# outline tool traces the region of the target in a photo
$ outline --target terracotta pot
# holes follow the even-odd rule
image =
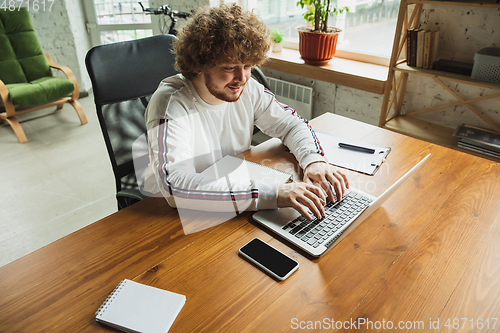
[[[340,30],[336,28],[332,28],[332,32],[322,33],[324,32],[311,32],[305,30],[311,30],[311,27],[298,27],[299,37],[299,53],[306,64],[321,66],[326,64],[335,56],[337,42]]]

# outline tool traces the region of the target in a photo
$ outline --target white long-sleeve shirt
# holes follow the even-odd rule
[[[163,80],[149,102],[145,115],[148,132],[150,162],[144,188],[153,193],[159,190],[172,207],[209,211],[239,211],[277,208],[278,183],[249,178],[239,179],[225,177],[217,178],[200,173],[225,155],[236,155],[250,148],[254,125],[267,135],[281,139],[294,155],[303,169],[313,162],[324,161],[323,152],[314,132],[306,120],[302,118],[291,108],[278,102],[273,94],[252,78],[248,81],[238,102],[225,102],[216,106],[208,104],[201,99],[191,82],[180,74]]]

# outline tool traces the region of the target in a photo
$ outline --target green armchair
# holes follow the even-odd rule
[[[26,142],[27,138],[21,126],[14,116],[52,106],[57,106],[57,109],[61,109],[64,103],[69,103],[74,107],[82,124],[86,124],[87,120],[82,108],[77,101],[79,94],[78,84],[73,73],[68,67],[57,65],[53,62],[49,55],[44,53],[36,35],[27,8],[12,11],[0,9],[0,93],[4,110],[0,109],[0,122],[7,121],[13,130],[20,143]],[[54,77],[51,68],[61,70],[67,78]]]

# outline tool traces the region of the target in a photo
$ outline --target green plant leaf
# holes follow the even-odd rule
[[[285,33],[281,30],[279,29],[272,29],[270,33],[270,37],[272,41],[276,43],[280,43],[283,42],[284,34]]]
[[[322,31],[326,31],[327,29],[328,16],[331,16],[341,14],[345,11],[349,13],[349,9],[347,6],[343,7],[339,7],[332,3],[334,1],[322,0],[299,0],[296,5],[301,7],[303,10],[307,5],[307,10],[303,14],[304,19],[308,22],[312,22],[313,26],[318,30]]]

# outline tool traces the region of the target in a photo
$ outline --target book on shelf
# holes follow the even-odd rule
[[[424,47],[425,31],[426,30],[421,29],[420,29],[417,34],[417,41],[416,60],[416,67],[419,68],[423,68]]]
[[[473,126],[463,124],[458,126],[456,130],[453,135],[462,139],[465,139],[485,144],[497,149],[500,149],[500,133],[488,130]]]
[[[456,130],[453,135],[454,136],[460,139],[458,143],[459,146],[465,148],[499,158],[500,158],[500,133],[468,125],[463,124],[463,125],[458,126]]]
[[[424,47],[423,54],[423,68],[428,68],[429,66],[429,57],[430,53],[431,37],[432,33],[431,32],[427,30],[424,35],[424,44],[423,49]]]
[[[418,33],[421,29],[412,28],[407,30],[407,62],[408,66],[416,67],[417,57],[417,49],[418,37]]]
[[[423,45],[422,68],[429,69],[433,69],[433,64],[437,59],[437,55],[439,43],[439,31],[432,31],[426,30],[422,37],[424,38]]]
[[[461,62],[444,59],[439,59],[433,63],[433,67],[432,69],[446,72],[460,74],[468,76],[471,76],[473,65],[472,63]]]
[[[433,63],[437,60],[437,56],[439,41],[439,31],[433,31],[432,33],[431,31],[431,36],[429,54],[429,61],[427,69],[432,69],[432,67]]]
[[[458,146],[460,147],[483,154],[493,157],[498,158],[500,158],[500,152],[495,151],[488,148],[481,147],[476,144],[471,144],[462,140],[458,142]]]
[[[411,55],[412,57],[411,50],[411,31],[414,29],[408,29],[406,33],[406,61],[408,66],[411,66]]]
[[[416,67],[417,63],[417,57],[418,37],[418,31],[419,33],[420,29],[413,29],[411,32],[410,36],[411,40],[411,66]]]

